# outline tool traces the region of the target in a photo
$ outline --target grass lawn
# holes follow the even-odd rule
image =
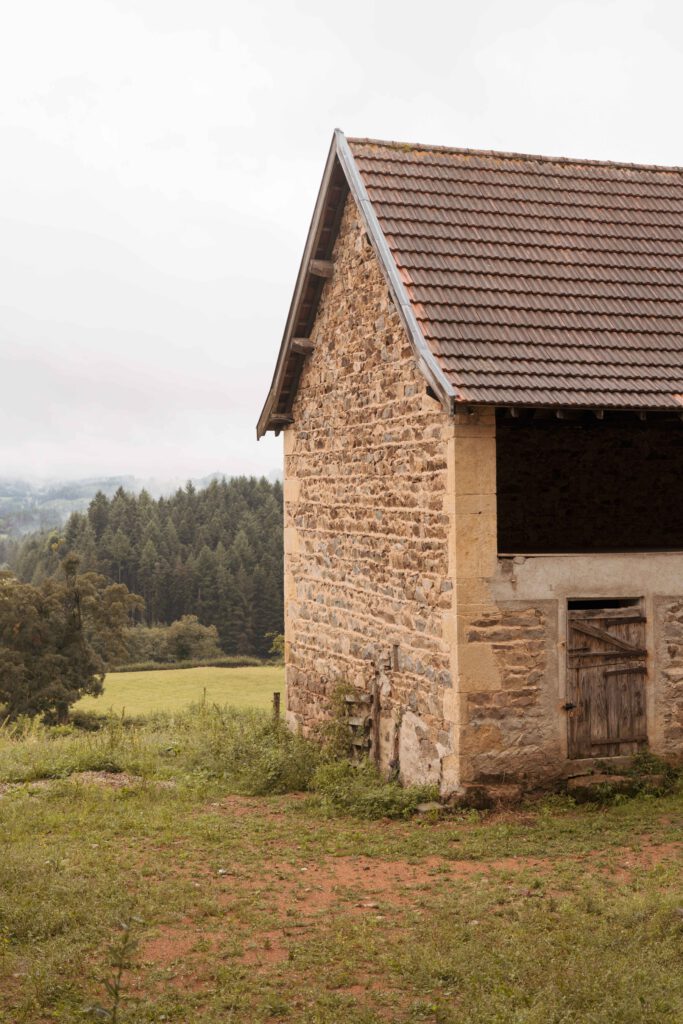
[[[258,797],[238,794],[240,736],[249,744],[256,718],[243,720],[209,709],[127,730],[118,722],[95,734],[37,730],[22,738],[0,730],[0,1019],[3,1024],[63,1024],[112,1017],[114,998],[104,985],[122,968],[117,1024],[419,1024],[672,1024],[683,1021],[683,792],[618,801],[607,806],[576,806],[559,796],[515,811],[460,813],[443,820],[365,820],[331,815],[314,793]],[[278,750],[271,746],[259,767],[259,778],[272,778]],[[128,924],[134,945],[124,951],[121,923]],[[119,773],[96,771],[110,763]],[[40,775],[72,775],[39,781]]]
[[[284,669],[278,666],[233,668],[198,668],[109,674],[105,681],[104,692],[99,698],[85,697],[76,705],[76,709],[105,713],[111,711],[120,714],[124,711],[134,717],[160,711],[175,712],[203,699],[204,691],[208,703],[229,704],[239,708],[267,708],[271,706],[273,692],[280,690],[284,707]]]

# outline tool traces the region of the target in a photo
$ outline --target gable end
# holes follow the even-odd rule
[[[271,386],[257,426],[258,439],[272,429],[276,434],[291,421],[292,405],[305,359],[310,350],[309,339],[324,286],[330,271],[324,265],[329,266],[347,196],[351,192],[397,308],[408,334],[419,366],[427,382],[446,409],[452,409],[457,392],[438,365],[421,331],[395,262],[374,211],[346,138],[341,131],[335,130],[303,255]]]

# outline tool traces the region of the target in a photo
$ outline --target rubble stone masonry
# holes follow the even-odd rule
[[[375,684],[380,689],[380,748],[383,765],[398,761],[404,779],[440,783],[456,770],[457,734],[443,695],[452,690],[454,652],[447,623],[452,617],[453,587],[448,563],[453,510],[448,493],[447,451],[452,429],[448,416],[426,392],[426,386],[353,201],[348,199],[334,252],[334,276],[326,283],[312,335],[316,347],[304,365],[293,409],[293,423],[285,432],[285,542],[286,670],[289,720],[308,731],[327,714],[332,693],[342,683],[367,691]]]

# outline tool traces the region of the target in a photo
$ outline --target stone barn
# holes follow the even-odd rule
[[[284,433],[286,664],[288,721],[307,732],[328,714],[334,690],[346,685],[356,744],[405,781],[438,783],[444,795],[482,784],[542,785],[589,771],[602,762],[618,767],[643,748],[675,759],[683,745],[683,170],[348,139],[337,131],[332,142],[271,387],[257,429]]]

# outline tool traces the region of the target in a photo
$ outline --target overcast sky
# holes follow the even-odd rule
[[[23,0],[2,5],[0,24],[0,475],[71,476],[102,474],[185,477],[216,471],[266,473],[281,464],[281,439],[255,440],[255,426],[270,380],[332,131],[435,144],[683,165],[683,7],[674,0],[449,0],[348,0],[329,4],[323,0]]]

